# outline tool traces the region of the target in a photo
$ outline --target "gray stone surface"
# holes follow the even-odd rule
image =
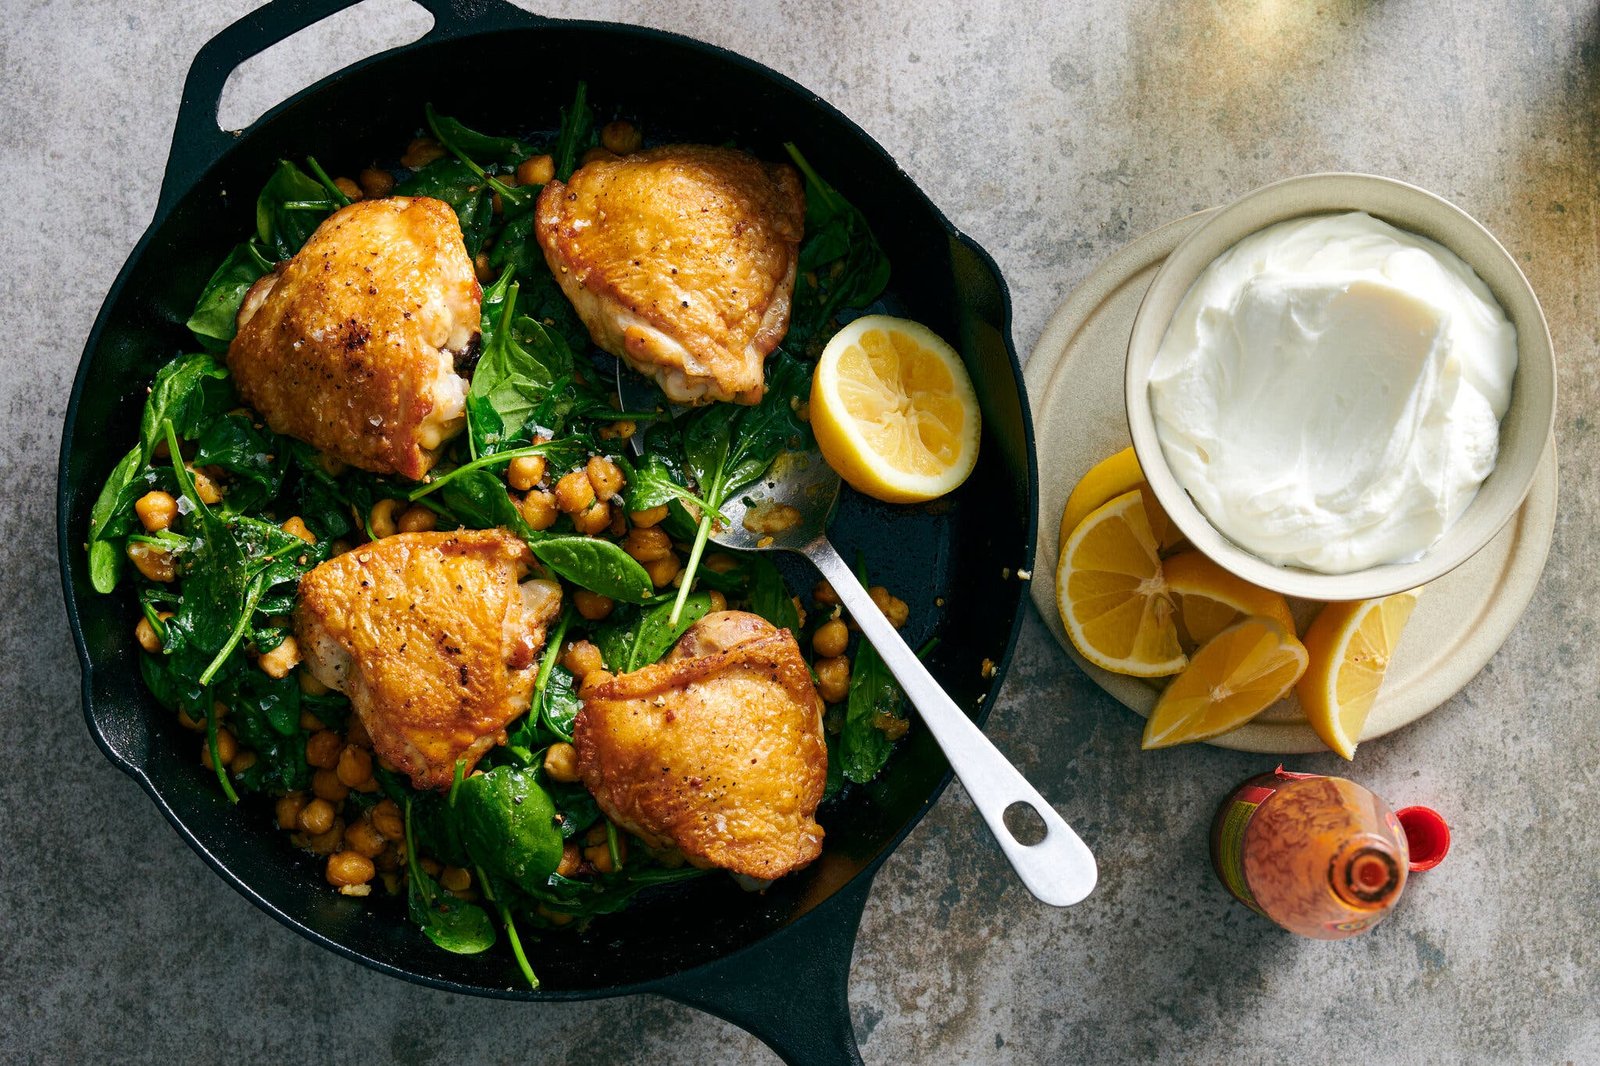
[[[852,993],[856,1027],[868,1062],[1264,1061],[1552,1062],[1600,1060],[1600,812],[1600,586],[1597,406],[1600,402],[1600,16],[1586,0],[1511,3],[1207,0],[962,3],[547,0],[547,13],[646,22],[725,44],[798,78],[863,123],[958,223],[995,253],[1013,287],[1018,349],[1027,353],[1050,311],[1099,260],[1142,231],[1275,178],[1323,168],[1362,169],[1413,180],[1458,202],[1498,233],[1541,293],[1560,355],[1562,505],[1548,570],[1523,623],[1481,676],[1435,715],[1362,751],[1352,774],[1396,802],[1431,802],[1454,821],[1456,848],[1441,870],[1418,879],[1394,918],[1369,936],[1333,946],[1296,940],[1246,913],[1214,885],[1204,855],[1205,826],[1220,793],[1273,760],[1204,748],[1140,755],[1137,720],[1093,688],[1031,618],[989,732],[1096,847],[1104,872],[1096,894],[1063,913],[1039,907],[1016,885],[955,787],[880,873],[855,955]],[[0,756],[0,1060],[715,1062],[774,1061],[750,1036],[654,998],[527,1008],[409,987],[336,958],[286,932],[215,879],[86,737],[54,569],[52,490],[60,419],[80,347],[106,289],[151,214],[183,74],[196,49],[250,3],[0,0],[1,304],[13,355],[0,366],[0,468],[7,472],[0,526],[2,744]],[[378,0],[361,17],[258,63],[228,104],[244,117],[353,57],[426,26],[401,0]],[[1295,759],[1299,769],[1339,772],[1334,758]]]

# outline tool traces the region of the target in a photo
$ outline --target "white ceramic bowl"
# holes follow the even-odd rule
[[[1135,452],[1156,498],[1195,547],[1231,572],[1255,584],[1292,596],[1329,601],[1373,598],[1420,586],[1459,566],[1490,541],[1520,507],[1553,433],[1556,381],[1554,355],[1548,328],[1536,297],[1515,261],[1489,232],[1460,208],[1416,186],[1379,176],[1329,172],[1292,178],[1259,188],[1210,217],[1172,252],[1156,275],[1137,312],[1130,338],[1125,373],[1127,415]],[[1382,565],[1344,574],[1327,574],[1267,562],[1229,540],[1211,525],[1172,474],[1158,439],[1148,389],[1149,372],[1172,317],[1195,280],[1215,258],[1247,236],[1273,224],[1300,216],[1359,210],[1448,247],[1479,274],[1517,329],[1518,359],[1509,409],[1501,424],[1497,464],[1469,506],[1422,557],[1414,562]]]

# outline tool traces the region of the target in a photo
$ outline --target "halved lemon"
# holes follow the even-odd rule
[[[1416,590],[1378,599],[1327,604],[1307,629],[1304,639],[1312,664],[1296,688],[1308,723],[1328,747],[1348,760],[1352,759],[1366,719],[1376,699],[1394,649],[1418,599]]]
[[[1292,636],[1295,632],[1295,623],[1287,602],[1281,594],[1256,586],[1229,572],[1200,552],[1191,550],[1168,558],[1163,562],[1163,572],[1176,604],[1181,638],[1187,638],[1189,648],[1203,646],[1223,630],[1245,617],[1255,615],[1269,618],[1277,622]]]
[[[1209,739],[1239,727],[1287,694],[1307,668],[1308,652],[1292,633],[1272,618],[1250,617],[1218,633],[1194,655],[1186,669],[1165,688],[1147,722],[1141,745],[1146,750]]]
[[[1059,541],[1064,544],[1078,524],[1091,512],[1109,500],[1136,487],[1143,495],[1147,519],[1160,549],[1167,550],[1182,541],[1183,535],[1170,520],[1145,482],[1143,473],[1131,446],[1097,463],[1083,476],[1071,492],[1064,508],[1059,529]]]
[[[1078,524],[1061,550],[1056,577],[1057,603],[1066,632],[1083,657],[1105,669],[1134,676],[1153,677],[1175,674],[1188,662],[1180,646],[1155,537],[1151,531],[1140,492],[1134,488],[1095,509]]]
[[[980,411],[972,383],[958,353],[924,325],[904,319],[874,314],[851,321],[832,338],[823,351],[813,376],[809,418],[824,459],[845,481],[864,494],[887,502],[906,503],[928,501],[956,489],[975,467],[979,447]]]

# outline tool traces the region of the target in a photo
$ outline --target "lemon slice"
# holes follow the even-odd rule
[[[1195,654],[1186,669],[1165,688],[1147,722],[1141,745],[1146,750],[1209,739],[1237,728],[1286,695],[1307,668],[1308,650],[1280,623],[1269,618],[1250,617],[1218,633]]]
[[[1071,492],[1064,508],[1059,529],[1059,542],[1064,544],[1078,524],[1091,512],[1109,500],[1135,488],[1142,492],[1147,519],[1159,546],[1164,551],[1183,541],[1183,535],[1170,520],[1147,485],[1132,446],[1099,462],[1086,473]]]
[[[1154,535],[1150,529],[1140,492],[1135,488],[1093,510],[1074,530],[1061,551],[1056,577],[1057,605],[1070,640],[1084,657],[1104,669],[1135,676],[1152,677],[1170,675],[1183,669],[1187,660],[1181,648]]]
[[[1295,623],[1286,599],[1280,594],[1252,584],[1232,574],[1198,551],[1188,551],[1163,560],[1163,572],[1177,607],[1181,638],[1187,637],[1188,647],[1203,646],[1223,630],[1247,616],[1262,616],[1276,621],[1291,635],[1295,633]]]
[[[973,472],[979,447],[980,412],[973,386],[958,353],[926,327],[908,320],[873,314],[854,320],[837,333],[826,345],[813,376],[809,418],[824,459],[843,479],[860,492],[888,503],[912,503],[934,499],[955,489]]]
[[[1379,599],[1327,604],[1307,629],[1304,639],[1312,664],[1296,688],[1309,725],[1329,748],[1348,760],[1352,759],[1367,717],[1375,701],[1394,649],[1418,599],[1414,590]]]

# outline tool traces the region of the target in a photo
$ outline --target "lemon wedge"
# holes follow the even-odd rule
[[[1181,624],[1180,637],[1187,637],[1189,647],[1203,646],[1223,630],[1245,617],[1254,615],[1269,618],[1277,622],[1292,636],[1295,632],[1295,623],[1286,599],[1280,594],[1252,584],[1232,574],[1198,551],[1188,551],[1163,560],[1163,573],[1177,607],[1177,616]]]
[[[1170,549],[1183,540],[1183,535],[1170,520],[1145,482],[1142,470],[1131,446],[1097,463],[1083,476],[1071,492],[1063,510],[1059,530],[1059,542],[1064,544],[1081,521],[1091,512],[1111,499],[1135,488],[1142,492],[1147,520],[1161,550]]]
[[[1180,646],[1156,540],[1150,528],[1141,493],[1135,488],[1101,505],[1079,523],[1061,550],[1056,577],[1057,605],[1068,636],[1085,659],[1113,672],[1151,678],[1175,674],[1188,662]]]
[[[853,320],[828,342],[815,369],[810,399],[810,422],[825,460],[848,484],[868,496],[891,503],[913,503],[934,499],[955,489],[973,472],[979,448],[980,410],[971,381],[958,353],[923,324],[879,314]]]
[[[1250,617],[1218,633],[1195,654],[1187,667],[1165,688],[1147,722],[1141,745],[1146,750],[1209,739],[1239,727],[1287,694],[1307,668],[1308,650],[1280,623],[1270,618]]]
[[[1418,599],[1416,590],[1378,599],[1327,604],[1308,627],[1304,639],[1312,663],[1296,688],[1307,722],[1328,747],[1349,761],[1353,758],[1364,724],[1377,696],[1396,645]]]

